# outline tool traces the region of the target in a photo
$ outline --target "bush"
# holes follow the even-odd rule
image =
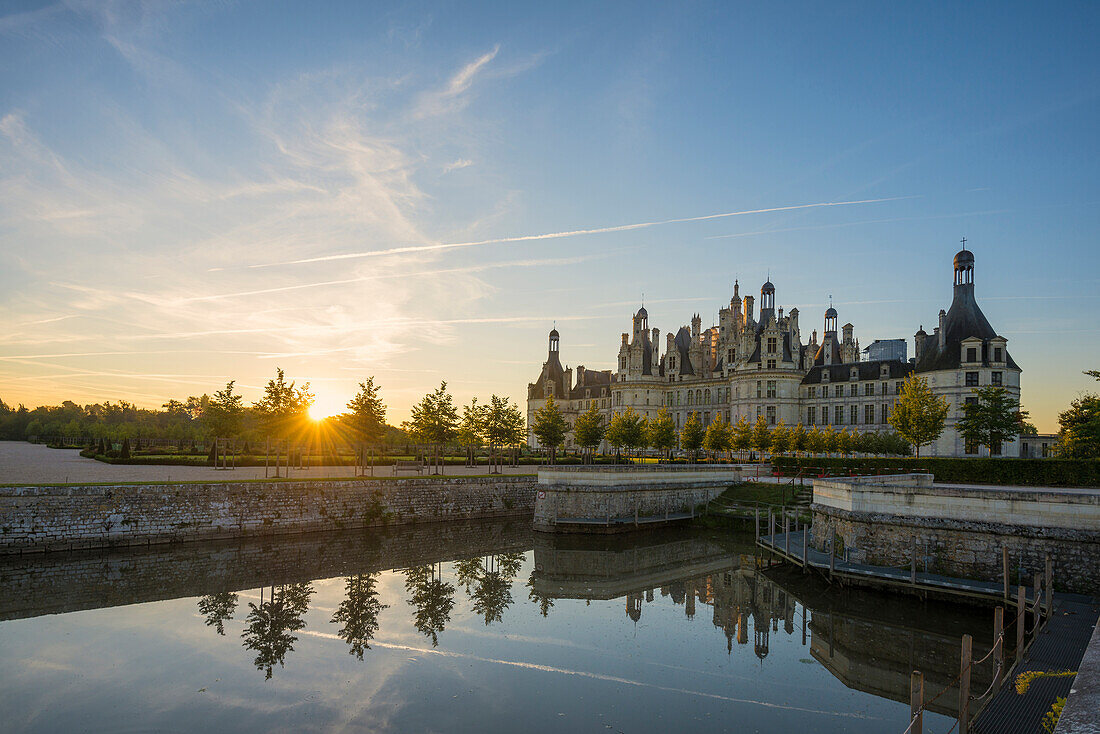
[[[1072,487],[1100,487],[1100,460],[1090,459],[955,458],[815,458],[773,457],[771,465],[787,474],[795,472],[802,466],[824,469],[834,474],[906,472],[932,473],[936,482],[1005,485]]]

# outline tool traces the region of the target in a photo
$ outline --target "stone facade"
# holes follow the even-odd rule
[[[832,305],[826,310],[820,343],[816,329],[803,344],[797,307],[786,313],[776,306],[776,288],[769,280],[761,288],[759,305],[751,294],[741,297],[736,281],[729,305],[719,309],[715,325],[703,330],[701,315],[693,314],[690,324],[666,333],[663,353],[660,329],[650,327],[648,310],[643,306],[632,316],[631,331],[622,333],[615,371],[592,371],[578,366],[576,386],[572,381],[572,370],[560,367],[558,330],[551,331],[549,355],[537,380],[528,386],[528,425],[532,423],[535,411],[552,395],[570,424],[595,400],[608,424],[613,414],[631,408],[645,418],[654,419],[660,410],[668,410],[679,430],[694,412],[705,426],[718,417],[735,424],[742,417],[751,423],[762,417],[771,425],[829,426],[860,432],[891,432],[888,420],[904,380],[914,372],[923,373],[935,393],[946,398],[951,405],[944,435],[926,451],[934,457],[989,454],[989,448],[966,446],[955,428],[962,407],[977,386],[1003,385],[1017,401],[1020,396],[1020,369],[1008,354],[1007,340],[992,329],[974,300],[974,255],[965,249],[954,258],[955,299],[949,311],[940,311],[940,323],[931,338],[921,329],[915,334],[916,358],[905,361],[904,340],[879,340],[878,345],[893,345],[891,350],[874,349],[864,360],[851,322],[838,328],[838,312]],[[995,448],[1002,455],[1017,455],[1016,443]],[[566,436],[565,447],[572,447],[572,435]],[[532,433],[529,444],[539,446]]]
[[[526,475],[485,478],[473,477],[178,484],[0,487],[0,553],[18,553],[337,530],[395,524],[528,515],[534,511],[535,479]]]

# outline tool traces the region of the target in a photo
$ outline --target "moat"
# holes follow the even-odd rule
[[[194,543],[126,551],[52,554],[0,559],[0,713],[6,731],[457,731],[663,731],[686,726],[747,731],[900,732],[909,724],[908,673],[919,666],[935,691],[957,674],[959,637],[970,632],[979,655],[989,649],[991,612],[833,588],[791,571],[765,570],[756,561],[751,537],[680,529],[599,538],[547,537],[522,520],[430,525],[240,542]],[[955,704],[950,691],[924,723],[931,729],[950,728]],[[974,683],[984,686],[991,671],[977,670]]]

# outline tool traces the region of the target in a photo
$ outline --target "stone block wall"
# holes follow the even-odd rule
[[[704,503],[719,496],[728,488],[729,483],[700,482],[682,482],[676,486],[604,485],[581,486],[577,485],[539,484],[534,511],[534,525],[536,529],[552,531],[558,528],[559,521],[565,523],[572,519],[633,518],[636,512],[639,518],[654,517],[691,511],[694,506]]]
[[[532,515],[535,498],[535,477],[505,476],[501,477],[443,477],[384,480],[356,479],[340,480],[117,485],[0,487],[0,553],[17,553],[327,531],[396,524]]]
[[[828,538],[835,536],[838,553],[842,546],[850,561],[875,565],[906,567],[910,562],[915,541],[919,570],[996,582],[1002,580],[1002,547],[1008,547],[1011,584],[1016,585],[1018,574],[1030,588],[1033,574],[1044,572],[1047,553],[1052,557],[1055,589],[1088,594],[1100,594],[1100,530],[1091,531],[936,518],[916,518],[904,516],[853,512],[815,505],[813,509],[812,544],[819,550],[825,549]]]

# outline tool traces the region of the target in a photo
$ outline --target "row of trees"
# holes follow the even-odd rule
[[[744,417],[732,425],[719,416],[704,428],[697,412],[692,412],[679,431],[667,409],[661,409],[652,420],[640,415],[631,408],[615,413],[607,426],[597,406],[593,405],[577,418],[572,428],[575,444],[591,455],[604,440],[617,452],[652,448],[668,456],[677,446],[695,458],[701,449],[715,455],[736,452],[742,455],[752,450],[762,453],[828,453],[908,454],[910,444],[895,433],[850,432],[846,429],[834,430],[831,426],[806,428],[801,424],[789,428],[782,421],[771,427],[762,416],[752,424]],[[544,406],[535,413],[532,429],[542,445],[554,451],[563,441],[570,427],[553,399],[549,398]]]
[[[491,453],[502,448],[519,446],[526,442],[526,422],[521,409],[508,398],[492,394],[488,403],[479,403],[475,397],[462,410],[461,418],[451,395],[447,390],[447,384],[444,380],[436,390],[425,395],[411,410],[410,420],[402,422],[402,428],[410,438],[417,442],[441,451],[448,446],[462,446],[469,454],[477,449],[487,446]]]

